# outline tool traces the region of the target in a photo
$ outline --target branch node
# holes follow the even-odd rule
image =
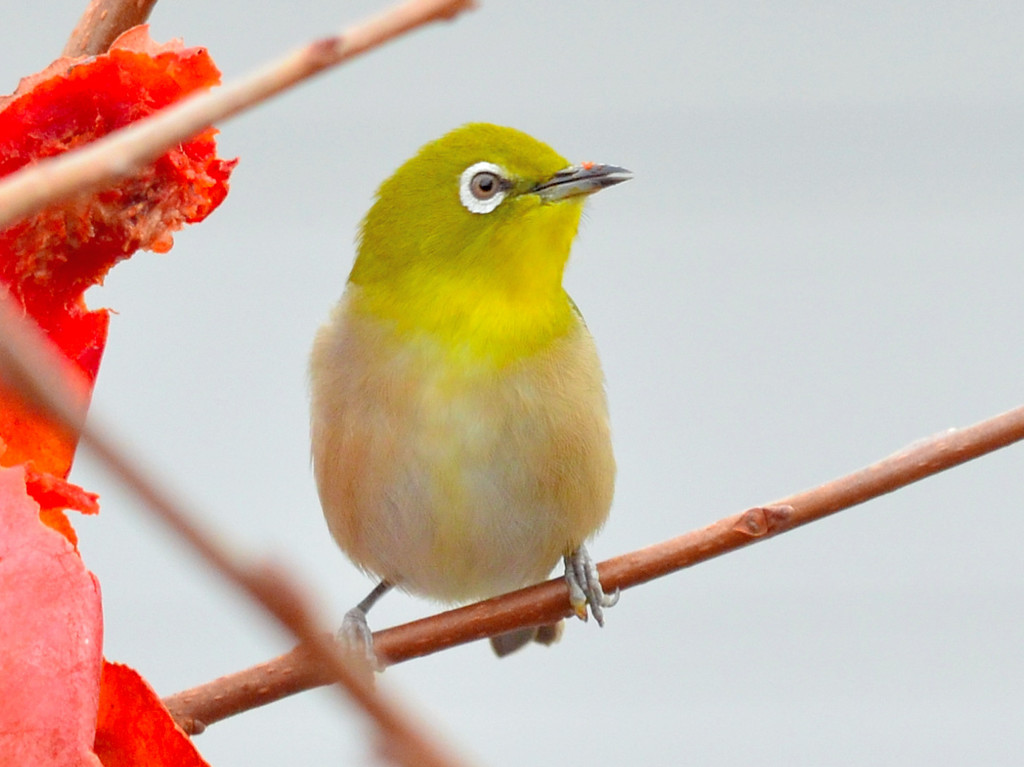
[[[181,718],[176,718],[176,723],[187,735],[192,736],[202,734],[205,730],[207,725],[201,720],[191,717],[185,717]]]
[[[343,35],[333,35],[313,41],[308,47],[306,54],[312,67],[317,70],[327,68],[336,62],[339,53],[345,42]]]
[[[754,538],[759,538],[773,535],[789,527],[794,513],[794,508],[789,505],[771,505],[751,508],[742,513],[739,519],[731,529],[736,532]]]

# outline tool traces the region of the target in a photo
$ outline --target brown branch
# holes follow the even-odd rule
[[[752,508],[686,534],[607,561],[599,565],[600,578],[607,589],[627,589],[819,519],[893,491],[924,478],[1024,439],[1024,406],[962,429],[947,431],[846,476],[764,506]],[[373,636],[378,656],[393,664],[521,627],[548,624],[572,613],[563,579],[556,579],[513,593],[378,632]],[[164,699],[164,703],[181,723],[193,716],[209,723],[325,683],[329,679],[305,650],[298,649],[267,662]]]
[[[309,77],[381,45],[397,36],[430,22],[451,18],[473,6],[473,0],[408,0],[337,35],[318,40],[260,69],[246,77],[213,90],[194,95],[177,104],[75,151],[40,161],[6,177],[0,184],[0,228],[33,214],[44,207],[79,193],[100,188],[139,170],[177,142],[186,140],[207,127],[254,106]]]
[[[75,57],[100,54],[106,51],[110,45],[122,32],[147,20],[157,0],[91,0],[65,46],[62,55],[68,57]]]

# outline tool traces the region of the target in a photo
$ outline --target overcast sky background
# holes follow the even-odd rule
[[[403,39],[222,126],[222,156],[241,156],[227,201],[207,222],[180,234],[170,255],[141,254],[116,268],[89,302],[116,308],[92,410],[237,547],[287,563],[312,590],[332,626],[373,585],[335,549],[320,515],[308,461],[305,364],[312,336],[341,291],[353,257],[352,238],[378,184],[423,143],[468,120],[518,126],[571,158],[628,166],[636,179],[590,200],[566,281],[598,342],[607,376],[620,478],[611,519],[590,550],[603,560],[847,473],[941,430],[974,422],[1024,402],[1024,215],[1024,4],[995,2],[517,2],[485,0],[478,11]],[[1018,445],[835,517],[623,594],[603,629],[575,622],[553,649],[532,647],[500,663],[483,642],[392,668],[379,683],[408,700],[436,732],[484,765],[573,764],[813,765],[1018,764],[1024,749],[1024,492],[1023,449]],[[102,515],[76,521],[84,557],[103,585],[107,658],[131,664],[166,695],[287,651],[292,642],[148,517],[86,452],[72,478],[102,496]],[[156,6],[153,37],[207,46],[228,79],[377,9],[383,2],[221,3],[180,0]],[[321,689],[215,725],[196,742],[212,765],[330,765],[367,763],[364,717]],[[19,6],[18,21],[0,32],[3,89],[57,57],[86,0],[55,0]],[[397,593],[374,609],[371,625],[380,628],[434,612],[428,602]]]

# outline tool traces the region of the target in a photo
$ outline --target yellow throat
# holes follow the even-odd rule
[[[630,178],[624,169],[588,164],[572,166],[552,148],[517,130],[475,122],[464,126],[427,145],[383,183],[361,229],[357,258],[348,282],[360,287],[353,311],[391,321],[401,336],[430,335],[457,361],[500,368],[535,353],[566,333],[573,324],[575,308],[562,286],[563,274],[586,194]]]

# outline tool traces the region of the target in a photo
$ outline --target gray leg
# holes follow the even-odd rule
[[[588,608],[600,626],[604,625],[603,609],[615,605],[619,598],[619,590],[607,596],[603,590],[596,567],[582,543],[575,551],[564,557],[565,569],[565,577],[570,593],[570,601],[577,616],[585,622],[588,618]]]
[[[342,625],[337,634],[337,639],[353,649],[361,647],[366,658],[372,668],[379,669],[380,665],[377,660],[374,650],[372,633],[367,622],[367,613],[377,601],[394,586],[387,581],[383,579],[357,606],[348,611],[344,617]]]

